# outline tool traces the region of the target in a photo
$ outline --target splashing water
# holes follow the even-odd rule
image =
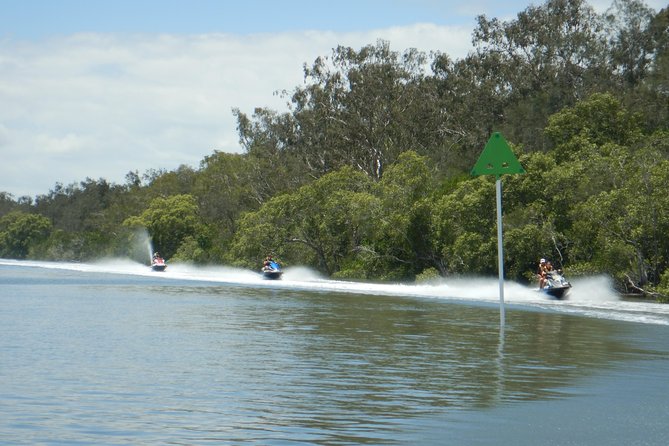
[[[443,279],[431,284],[391,283],[368,283],[334,280],[320,277],[317,273],[305,267],[286,268],[283,280],[275,281],[264,280],[259,272],[224,266],[206,267],[191,265],[173,265],[167,273],[157,276],[142,264],[126,258],[122,259],[109,259],[91,264],[77,263],[8,260],[0,258],[0,265],[18,265],[79,271],[90,273],[143,275],[164,281],[177,280],[183,283],[189,281],[206,282],[214,286],[221,284],[249,287],[270,288],[289,291],[302,290],[325,292],[400,296],[425,299],[435,299],[456,303],[498,307],[498,280],[493,278]],[[548,299],[535,288],[512,282],[505,282],[505,301],[509,309],[532,309],[542,311],[554,311],[589,317],[653,324],[669,325],[669,305],[647,302],[631,302],[623,300],[613,289],[610,279],[602,276],[577,278],[571,282],[574,286],[566,300]],[[141,249],[151,251],[151,241],[146,233]]]
[[[150,264],[153,256],[153,246],[151,238],[148,232],[145,228],[141,228],[136,230],[133,238],[134,242],[134,247],[133,251],[137,250],[136,255],[137,256],[131,255],[131,257],[139,261],[148,261]],[[145,258],[144,256],[148,256]]]
[[[146,240],[149,261],[150,263],[153,257],[153,246],[150,237],[147,237],[147,242]]]
[[[612,280],[606,276],[597,276],[591,277],[577,278],[571,281],[575,288],[572,291],[575,300],[586,302],[591,302],[595,303],[600,302],[610,302],[619,301],[620,299],[614,290]]]

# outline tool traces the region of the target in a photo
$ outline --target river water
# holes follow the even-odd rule
[[[669,436],[669,305],[619,300],[605,278],[575,280],[572,296],[566,301],[548,301],[533,290],[511,283],[505,284],[506,314],[504,327],[500,327],[497,279],[483,279],[427,285],[371,284],[323,280],[307,269],[288,269],[282,281],[266,281],[253,272],[224,268],[206,269],[173,265],[160,274],[144,266],[116,260],[94,265],[0,260],[0,444],[60,445],[229,444],[286,445],[389,444],[486,445],[665,445]]]

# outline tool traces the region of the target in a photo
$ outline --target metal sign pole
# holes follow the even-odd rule
[[[504,291],[504,285],[503,246],[502,223],[502,213],[501,190],[501,179],[499,176],[496,181],[496,194],[497,216],[497,227],[498,249],[498,263],[499,285],[500,316],[500,324],[503,328],[505,324]]]
[[[506,174],[524,174],[525,171],[500,133],[496,132],[491,136],[477,162],[470,173],[474,176],[483,175],[496,175],[496,181],[497,226],[498,250],[499,293],[500,305],[500,324],[502,331],[505,322],[504,295],[503,241],[502,226],[501,179],[501,175]]]

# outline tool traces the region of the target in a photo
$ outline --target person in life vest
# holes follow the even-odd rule
[[[276,271],[280,270],[280,265],[273,259],[271,255],[266,257],[263,263],[263,271]]]
[[[546,258],[541,258],[539,262],[539,265],[537,273],[538,278],[539,282],[539,288],[542,289],[546,284],[547,280],[546,275],[547,277],[547,263],[545,259]]]

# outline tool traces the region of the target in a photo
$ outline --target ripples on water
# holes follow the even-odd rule
[[[663,325],[636,324],[558,313],[540,306],[507,311],[506,326],[500,331],[498,309],[487,298],[464,304],[407,295],[406,287],[396,286],[398,297],[385,287],[382,294],[332,291],[319,285],[312,288],[265,283],[224,284],[151,275],[113,275],[92,271],[69,271],[0,264],[0,439],[9,444],[204,444],[209,443],[312,444],[476,444],[482,434],[463,420],[473,419],[495,426],[494,417],[485,416],[508,407],[521,408],[554,401],[572,401],[583,406],[582,393],[599,392],[589,380],[630,366],[637,378],[667,369],[667,346],[655,341],[668,333]],[[516,444],[531,444],[521,425],[512,438]],[[657,390],[650,384],[639,391],[641,395]],[[521,308],[528,306],[534,297],[519,300]],[[667,411],[666,403],[655,402],[657,411]],[[616,444],[605,437],[601,444]],[[608,420],[614,432],[616,420]]]

